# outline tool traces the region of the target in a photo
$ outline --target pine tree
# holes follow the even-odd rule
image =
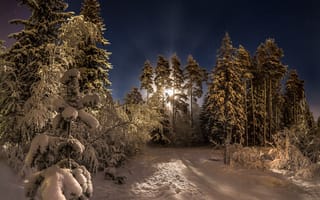
[[[244,82],[244,92],[245,90],[244,97],[244,102],[246,117],[245,126],[246,144],[248,147],[249,143],[249,138],[252,138],[252,134],[255,135],[254,130],[249,137],[249,120],[253,115],[252,109],[253,107],[253,82],[252,84],[253,75],[251,71],[252,69],[252,63],[250,55],[248,51],[247,51],[241,44],[237,50],[236,56],[238,60],[239,64],[239,66],[242,70],[242,78]],[[250,125],[254,126],[254,119],[253,118]],[[250,111],[252,112],[249,112],[249,107],[251,107]]]
[[[161,104],[164,109],[165,99],[165,89],[170,89],[171,87],[171,80],[170,76],[171,72],[169,63],[167,59],[166,59],[161,55],[158,56],[157,65],[155,71],[154,84],[155,82],[157,96],[161,99],[159,99],[160,106]]]
[[[143,103],[142,95],[141,94],[138,89],[139,88],[133,87],[135,88],[132,88],[130,92],[127,94],[126,95],[125,100],[125,104],[129,105],[132,104],[139,104]]]
[[[171,98],[172,110],[172,122],[174,127],[177,112],[179,112],[186,113],[187,109],[187,102],[186,104],[187,97],[184,92],[184,76],[183,71],[181,68],[181,64],[180,60],[176,54],[175,54],[171,57],[172,73],[172,94]]]
[[[10,134],[18,134],[19,142],[23,142],[30,141],[37,132],[41,132],[45,127],[48,120],[52,117],[52,113],[48,107],[50,98],[58,92],[56,88],[58,84],[57,77],[59,77],[63,66],[53,62],[56,52],[58,42],[59,27],[65,20],[73,14],[69,12],[65,12],[67,5],[63,0],[50,0],[46,1],[38,0],[21,0],[20,3],[30,9],[32,15],[26,20],[13,20],[12,23],[24,25],[24,29],[17,33],[11,34],[9,37],[16,39],[16,41],[4,56],[5,60],[9,63],[10,75],[9,79],[15,82],[15,88],[13,93],[18,100],[15,103],[15,107],[12,111],[20,119],[14,119],[18,130],[11,130]],[[10,95],[3,98],[7,98],[2,108],[9,108],[11,103],[9,100],[14,96]],[[2,91],[10,91],[10,85],[1,85],[4,87]],[[49,77],[44,77],[45,73],[49,73]]]
[[[264,86],[263,87],[265,103],[265,109],[267,116],[267,121],[264,121],[264,143],[265,145],[267,140],[271,141],[274,133],[280,129],[281,121],[280,117],[282,112],[281,109],[283,102],[283,98],[281,94],[281,81],[284,77],[287,70],[286,66],[282,64],[281,59],[283,56],[283,50],[278,47],[274,39],[267,39],[264,43],[260,44],[256,52],[255,58],[255,62],[259,71],[265,75],[263,76]],[[267,132],[268,134],[268,139],[267,136]]]
[[[32,142],[28,153],[26,157],[23,171],[25,172],[29,169],[34,169],[39,171],[32,175],[26,187],[26,196],[32,199],[47,199],[51,198],[60,199],[87,199],[91,197],[93,190],[91,176],[85,166],[82,166],[77,163],[82,156],[85,148],[83,144],[72,136],[72,124],[78,119],[83,122],[92,129],[98,128],[99,122],[91,115],[84,110],[84,107],[95,106],[99,103],[99,99],[97,95],[87,96],[81,98],[79,90],[79,84],[80,72],[74,68],[67,71],[60,80],[66,87],[64,100],[59,98],[54,100],[54,107],[58,113],[53,120],[53,127],[59,135],[54,137],[48,132],[45,134],[41,134],[35,137]]]
[[[218,141],[219,136],[214,137],[216,138],[210,138],[212,137],[211,133],[211,129],[213,126],[213,125],[210,120],[211,119],[210,115],[209,104],[209,92],[207,92],[204,98],[204,100],[203,104],[201,108],[201,112],[199,117],[200,121],[200,128],[205,141],[217,144],[217,143],[221,144],[223,139],[223,136],[221,141]],[[210,86],[210,83],[209,84]]]
[[[109,70],[112,68],[109,62],[110,52],[104,49],[109,44],[108,40],[104,38],[105,25],[101,16],[101,9],[98,0],[85,0],[82,4],[81,10],[80,14],[83,15],[85,21],[92,23],[96,26],[97,30],[95,41],[91,39],[85,37],[81,38],[81,42],[78,47],[82,54],[77,58],[77,62],[76,66],[81,72],[80,86],[80,90],[86,93],[90,93],[92,91],[98,92],[102,95],[107,91],[107,87],[111,85],[109,78]],[[103,48],[99,47],[103,45]]]
[[[19,140],[19,136],[11,134],[15,128],[19,110],[20,110],[19,105],[20,94],[18,93],[22,90],[19,87],[20,84],[17,81],[16,74],[10,63],[5,60],[5,54],[7,50],[3,45],[5,43],[2,41],[0,41],[0,109],[0,133],[1,131],[0,138],[0,144],[7,142],[17,143]]]
[[[145,89],[147,94],[147,99],[146,99],[148,103],[149,96],[152,92],[153,94],[153,69],[149,60],[145,61],[141,76],[140,77],[141,86],[140,89]]]
[[[296,70],[290,70],[288,79],[287,79],[286,83],[286,87],[285,100],[286,100],[285,105],[286,109],[285,118],[285,124],[289,127],[297,123],[298,122],[299,114],[303,114],[302,113],[300,105],[301,103],[304,99],[304,82],[301,80],[299,78]]]
[[[185,88],[187,89],[190,101],[190,113],[191,127],[193,127],[193,121],[194,123],[193,114],[193,104],[197,102],[197,98],[201,97],[203,93],[202,84],[207,78],[206,71],[200,67],[196,60],[190,55],[188,57],[187,65],[185,68]]]
[[[80,14],[81,15],[83,15],[85,20],[93,23],[97,25],[102,34],[105,29],[105,25],[101,16],[101,9],[100,4],[98,0],[84,0],[81,7]]]
[[[239,136],[243,135],[245,125],[242,120],[246,118],[243,101],[244,87],[241,79],[242,71],[235,56],[235,49],[233,48],[231,40],[227,32],[222,41],[222,44],[218,52],[217,59],[217,63],[212,76],[212,82],[209,86],[208,99],[208,110],[210,113],[213,126],[211,129],[212,133],[219,132],[223,132],[225,135],[225,164],[230,164],[230,151],[229,147],[233,135],[239,138]]]

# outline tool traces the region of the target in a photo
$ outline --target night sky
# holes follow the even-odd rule
[[[107,49],[112,52],[111,62],[114,66],[109,76],[112,82],[113,98],[122,99],[132,86],[140,87],[138,79],[144,62],[148,58],[154,65],[158,54],[162,54],[168,57],[176,52],[185,65],[188,54],[192,54],[201,66],[211,71],[215,63],[216,52],[220,45],[222,37],[226,31],[230,34],[234,46],[242,45],[253,54],[259,44],[267,38],[274,38],[278,44],[284,51],[285,56],[282,62],[291,68],[297,69],[301,79],[305,79],[305,88],[308,101],[315,116],[320,116],[320,1],[316,0],[292,1],[271,0],[267,1],[225,0],[218,1],[212,0],[100,0],[103,16],[107,29],[104,36],[112,43]],[[9,25],[8,20],[16,18],[25,18],[29,16],[27,9],[18,6],[15,0],[1,0],[0,17],[0,39],[7,41],[7,47],[12,43],[6,36],[22,28],[15,25]],[[80,9],[81,0],[68,0],[69,9],[78,13]]]

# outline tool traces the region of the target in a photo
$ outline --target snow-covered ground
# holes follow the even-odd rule
[[[292,181],[282,175],[266,171],[227,168],[223,165],[221,152],[212,150],[204,147],[190,148],[149,148],[144,149],[141,155],[134,157],[123,167],[117,171],[117,175],[127,177],[125,185],[117,185],[109,181],[104,180],[103,174],[97,174],[94,178],[94,200],[106,200],[110,199],[115,200],[144,200],[148,199],[157,200],[163,199],[174,200],[230,200],[234,199],[241,200],[253,200],[272,199],[279,200],[286,199],[305,200],[320,199],[320,182],[300,183],[296,181]],[[18,179],[2,160],[0,163],[0,175],[1,179],[0,184],[0,199],[7,200],[23,199],[23,190],[21,184]]]

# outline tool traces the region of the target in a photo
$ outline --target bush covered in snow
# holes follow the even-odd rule
[[[231,159],[231,163],[230,161],[231,166],[238,166],[253,169],[265,169],[266,167],[266,161],[270,160],[270,156],[266,153],[266,149],[260,148],[249,147],[245,147],[243,148],[239,148],[235,151],[230,153],[232,154]]]
[[[231,166],[239,166],[249,168],[265,169],[276,170],[284,170],[291,174],[295,175],[301,178],[310,178],[319,177],[320,173],[320,168],[319,164],[313,164],[309,158],[304,155],[296,146],[290,143],[289,135],[288,131],[287,134],[279,133],[275,140],[276,147],[248,147],[240,148],[233,152],[231,158]]]
[[[74,68],[65,73],[61,80],[66,86],[66,91],[64,99],[58,99],[54,102],[54,106],[58,114],[53,121],[53,126],[56,130],[55,131],[56,136],[48,134],[40,134],[33,138],[29,151],[25,159],[24,166],[21,172],[28,178],[28,183],[26,186],[26,196],[31,199],[59,200],[72,199],[86,199],[92,196],[92,186],[91,175],[85,167],[79,165],[76,161],[82,161],[81,157],[85,150],[85,146],[77,139],[72,136],[73,127],[72,124],[76,121],[83,122],[93,130],[98,128],[100,122],[90,114],[83,110],[84,109],[79,91],[79,84],[78,80],[80,76],[80,72]]]
[[[30,178],[25,188],[26,196],[32,199],[58,200],[75,199],[87,199],[92,196],[93,188],[92,183],[91,176],[84,166],[81,166],[74,163],[72,167],[68,168],[60,163],[56,164],[58,165],[54,165],[41,171],[34,173]]]

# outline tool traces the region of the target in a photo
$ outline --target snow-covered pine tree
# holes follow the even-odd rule
[[[124,99],[126,105],[135,104],[141,104],[143,103],[143,99],[142,96],[137,87],[133,87],[129,93],[127,95],[126,93],[125,101]]]
[[[211,129],[212,125],[209,120],[210,118],[210,112],[208,109],[208,91],[207,91],[204,97],[204,99],[203,103],[201,107],[201,111],[199,117],[200,121],[200,125],[201,133],[203,136],[205,141],[207,142],[212,141],[211,143],[216,143],[214,140],[210,139],[211,135]],[[210,78],[209,79],[210,81]],[[210,83],[209,84],[210,86]]]
[[[283,54],[283,49],[279,48],[274,39],[267,39],[264,43],[260,44],[256,52],[255,57],[255,63],[258,69],[263,75],[263,85],[264,97],[266,105],[265,106],[266,118],[263,124],[264,128],[264,144],[266,144],[267,140],[272,141],[272,136],[276,131],[280,130],[281,122],[282,108],[284,100],[281,94],[281,81],[284,77],[288,67],[284,65],[281,61]]]
[[[304,82],[301,80],[299,78],[296,70],[290,70],[289,73],[288,78],[285,85],[286,89],[285,96],[285,114],[284,112],[285,119],[284,117],[285,126],[289,127],[298,123],[299,117],[299,115],[304,114],[304,110],[306,109],[301,106],[301,105],[304,100]]]
[[[157,96],[159,97],[159,104],[164,110],[165,100],[165,89],[170,89],[172,81],[170,77],[171,71],[170,66],[168,61],[164,56],[160,55],[158,56],[157,65],[155,69],[154,83],[155,83]]]
[[[154,107],[162,116],[162,121],[160,122],[163,128],[154,130],[152,134],[152,141],[158,143],[163,143],[165,144],[170,142],[169,136],[171,132],[172,129],[169,118],[170,118],[167,111],[166,104],[167,99],[169,96],[165,94],[165,90],[167,89],[171,89],[172,85],[171,72],[170,66],[168,61],[164,56],[160,55],[159,55],[157,60],[157,64],[154,71],[154,82],[156,90],[156,91],[152,96],[150,99],[151,103]]]
[[[96,38],[93,40],[89,38],[85,37],[81,38],[81,43],[78,44],[78,48],[81,54],[76,61],[77,65],[81,73],[80,86],[80,91],[88,93],[93,92],[97,92],[104,97],[106,97],[105,93],[109,91],[107,89],[111,84],[109,77],[109,72],[112,67],[109,60],[111,53],[104,49],[109,44],[108,40],[104,38],[105,25],[101,16],[101,10],[100,5],[98,0],[84,0],[81,9],[80,13],[84,18],[85,21],[94,24],[96,27]]]
[[[171,75],[172,79],[172,95],[171,99],[172,109],[172,116],[173,128],[175,122],[177,113],[186,114],[187,112],[187,108],[188,104],[186,103],[187,99],[187,96],[184,91],[184,76],[183,71],[181,68],[181,62],[177,54],[174,54],[171,58],[172,71]]]
[[[20,84],[18,82],[14,68],[11,65],[5,58],[6,49],[3,45],[3,41],[0,41],[0,130],[1,134],[0,135],[0,144],[9,143],[13,144],[19,142],[19,135],[13,134],[13,132],[16,128],[16,124],[19,114],[20,109],[19,106],[20,93],[21,89],[19,88]]]
[[[144,89],[146,92],[146,102],[148,102],[150,94],[152,94],[154,90],[153,87],[153,68],[149,60],[146,60],[144,64],[143,71],[142,69],[142,74],[140,76],[140,80],[141,84],[140,89]]]
[[[244,83],[244,103],[246,116],[245,127],[245,143],[248,147],[249,143],[249,139],[251,139],[255,137],[255,131],[249,132],[249,124],[252,128],[254,125],[254,119],[252,119],[253,115],[253,93],[253,82],[252,84],[253,75],[251,71],[252,69],[252,63],[251,59],[250,54],[241,44],[237,50],[236,55],[236,56],[239,63],[239,66],[242,70],[242,79]],[[251,119],[251,121],[248,120]]]
[[[4,104],[0,107],[5,109],[12,108],[11,113],[16,114],[17,118],[11,118],[16,125],[16,129],[7,134],[18,135],[16,138],[20,138],[17,142],[23,144],[31,140],[35,135],[43,130],[47,124],[48,120],[52,117],[52,113],[48,107],[51,96],[54,96],[57,92],[57,77],[61,75],[60,71],[63,66],[53,62],[53,59],[58,41],[57,37],[59,27],[65,20],[73,14],[69,12],[65,12],[67,5],[63,0],[50,0],[46,1],[40,0],[19,0],[21,4],[29,8],[31,15],[27,20],[13,20],[11,23],[24,25],[24,29],[17,33],[12,34],[8,36],[17,40],[5,54],[4,57],[9,64],[8,69],[11,74],[9,78],[11,82],[14,81],[16,86],[12,90],[11,85],[1,85],[4,87],[2,91],[8,91],[13,90],[12,93],[16,96],[10,95],[4,96]],[[14,109],[10,106],[13,105],[11,101],[9,101],[16,98]]]
[[[193,127],[194,121],[193,110],[194,104],[198,103],[197,102],[197,99],[201,97],[203,93],[202,85],[205,80],[206,82],[207,76],[206,71],[200,67],[196,60],[191,55],[188,56],[187,64],[185,68],[184,76],[185,78],[185,87],[187,91],[188,97],[189,95],[190,105],[190,117],[191,127]]]
[[[217,132],[223,132],[225,135],[225,159],[224,157],[225,164],[230,164],[230,144],[233,136],[239,139],[244,132],[244,121],[246,117],[243,101],[244,99],[244,86],[241,79],[242,71],[235,55],[236,51],[232,45],[232,43],[228,33],[226,33],[222,41],[221,47],[218,52],[216,66],[213,72],[211,83],[209,86],[208,99],[208,109],[213,127],[211,127],[211,134],[215,134]]]
[[[61,200],[70,199],[87,199],[92,196],[93,188],[90,174],[86,168],[78,164],[85,149],[83,144],[72,136],[72,123],[78,120],[84,123],[92,129],[99,128],[99,123],[95,117],[85,111],[85,107],[97,106],[99,99],[98,95],[88,95],[81,97],[79,90],[79,83],[80,73],[77,69],[73,68],[64,73],[61,81],[65,86],[65,95],[63,99],[59,98],[55,99],[53,105],[54,109],[58,112],[53,121],[53,127],[56,131],[56,136],[50,135],[49,133],[37,135],[33,140],[25,160],[24,171],[26,176],[29,169],[37,170],[30,178],[25,188],[27,198],[34,199],[41,199],[45,200],[50,199]]]

